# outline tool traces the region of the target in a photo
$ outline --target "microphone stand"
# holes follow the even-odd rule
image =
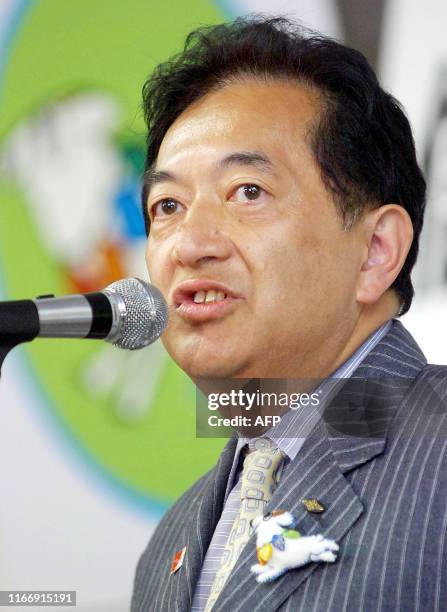
[[[21,300],[17,301],[0,302],[0,378],[1,376],[1,366],[8,353],[16,346],[22,343],[33,340],[39,333],[40,329],[40,325],[37,307],[32,300]]]

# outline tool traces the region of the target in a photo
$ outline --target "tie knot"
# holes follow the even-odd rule
[[[271,451],[277,448],[275,444],[268,438],[258,438],[250,439],[248,443],[249,451],[250,453],[256,451]]]

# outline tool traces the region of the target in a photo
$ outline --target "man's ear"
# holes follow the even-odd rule
[[[412,243],[413,237],[413,228],[411,220],[406,210],[397,204],[386,204],[365,214],[361,221],[363,226],[364,244],[364,255],[360,271],[356,297],[358,304],[375,304],[384,293],[393,283],[403,266]]]

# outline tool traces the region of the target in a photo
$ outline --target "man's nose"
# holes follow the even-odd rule
[[[196,267],[213,260],[224,260],[231,256],[232,244],[228,234],[228,226],[225,213],[217,203],[204,200],[194,202],[189,208],[184,218],[177,228],[177,232],[172,255],[175,262],[190,267]]]

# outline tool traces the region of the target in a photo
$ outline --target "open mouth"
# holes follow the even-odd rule
[[[173,301],[179,315],[187,319],[199,321],[205,321],[221,317],[230,311],[241,298],[233,290],[219,282],[198,279],[193,281],[187,281],[179,285],[176,289],[173,295]]]

